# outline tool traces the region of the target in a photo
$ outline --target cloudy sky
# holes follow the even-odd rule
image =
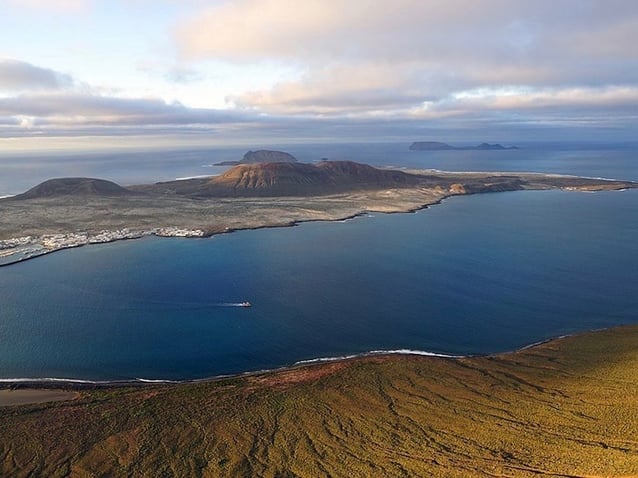
[[[635,140],[638,123],[638,2],[631,0],[348,0],[0,0],[0,149],[124,145],[202,145],[244,142],[257,138],[263,142],[420,139],[512,141],[524,139]]]

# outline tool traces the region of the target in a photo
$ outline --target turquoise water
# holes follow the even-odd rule
[[[0,270],[0,377],[50,377],[96,379],[187,379],[276,367],[314,358],[346,355],[374,350],[413,349],[448,354],[486,353],[510,350],[554,336],[638,321],[638,190],[621,192],[581,193],[552,191],[500,193],[453,198],[416,214],[373,215],[339,223],[307,223],[294,228],[242,231],[209,239],[143,239],[63,251]],[[227,305],[250,300],[251,309]]]

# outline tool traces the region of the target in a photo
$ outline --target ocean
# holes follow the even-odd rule
[[[0,378],[56,378],[93,380],[190,379],[280,367],[304,361],[384,350],[411,350],[450,355],[483,354],[512,350],[556,336],[638,321],[638,190],[616,192],[524,191],[457,197],[414,214],[374,214],[342,222],[307,223],[291,228],[242,231],[206,239],[140,239],[62,251],[0,270]],[[630,147],[530,147],[517,151],[483,152],[408,152],[406,144],[365,145],[294,145],[284,149],[303,159],[352,159],[373,164],[455,170],[539,171],[638,180],[636,150]],[[109,155],[44,158],[53,169],[37,172],[49,176],[90,175],[118,180],[123,184],[196,175],[216,161],[236,158],[244,149],[191,152],[183,158],[178,152],[148,153],[109,162]],[[0,176],[0,193],[14,194],[33,178],[17,167]],[[248,300],[252,308],[236,306]],[[76,170],[74,164],[83,163],[86,169]]]
[[[522,149],[501,151],[451,151],[429,152],[408,151],[409,143],[347,143],[256,145],[251,149],[277,149],[289,152],[302,162],[314,162],[322,159],[359,161],[378,166],[438,169],[456,171],[521,171],[584,175],[598,177],[638,180],[638,143],[616,144],[589,144],[517,143]],[[140,184],[206,175],[219,174],[229,168],[213,166],[218,162],[241,159],[247,148],[243,146],[170,150],[90,152],[20,153],[0,151],[0,196],[20,193],[45,180],[57,177],[94,177],[111,180],[123,185]]]

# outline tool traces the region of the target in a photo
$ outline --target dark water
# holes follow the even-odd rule
[[[501,193],[455,198],[416,214],[377,215],[340,223],[308,223],[294,228],[245,231],[207,239],[147,239],[67,250],[0,270],[0,377],[68,377],[91,379],[152,378],[190,378],[275,367],[318,357],[345,355],[379,349],[414,349],[453,354],[481,353],[509,350],[556,335],[638,321],[638,190],[589,194],[551,191]],[[248,300],[252,308],[224,306]]]
[[[520,144],[523,149],[507,151],[465,151],[417,152],[408,150],[409,143],[400,143],[274,145],[265,148],[280,149],[294,154],[300,161],[311,162],[326,158],[336,160],[353,160],[381,166],[424,168],[458,171],[531,171],[638,180],[638,144],[582,145],[536,143]],[[229,160],[239,160],[248,148],[243,146],[186,150],[109,152],[89,153],[23,154],[0,152],[0,196],[19,193],[47,179],[68,176],[98,177],[115,181],[123,185],[146,183],[193,176],[219,174],[228,167],[213,167],[214,163]],[[253,150],[264,146],[254,145]]]

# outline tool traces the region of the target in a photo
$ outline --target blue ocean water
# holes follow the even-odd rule
[[[619,192],[584,193],[551,191],[527,191],[456,197],[415,214],[374,215],[339,223],[308,223],[292,228],[243,231],[206,239],[143,239],[63,251],[0,270],[0,377],[50,377],[96,379],[187,379],[284,366],[302,360],[359,353],[372,350],[413,349],[449,354],[465,354],[507,351],[557,335],[638,321],[638,190]],[[251,309],[227,305],[250,300]]]
[[[292,153],[301,161],[312,162],[325,158],[335,160],[354,160],[378,166],[425,168],[458,171],[531,171],[638,180],[638,143],[620,144],[590,144],[517,143],[523,149],[502,151],[409,151],[409,142],[391,143],[347,143],[256,145],[251,148],[278,149]],[[187,177],[219,174],[228,168],[213,166],[218,162],[241,159],[248,147],[240,146],[192,149],[143,151],[29,153],[0,152],[0,196],[20,193],[45,180],[55,177],[83,176],[107,179],[126,185],[170,180]]]

